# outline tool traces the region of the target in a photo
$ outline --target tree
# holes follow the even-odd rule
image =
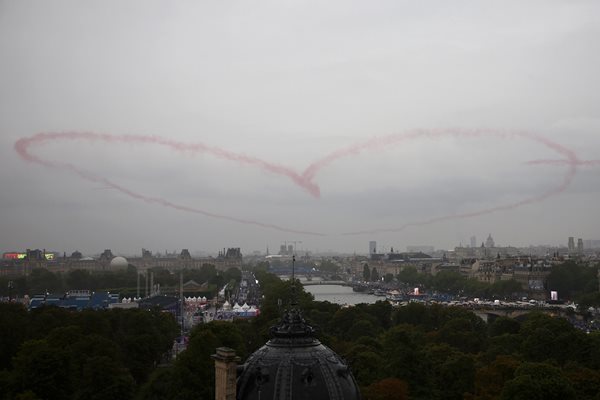
[[[378,271],[377,270],[374,266],[371,271],[370,280],[373,282],[377,282],[380,280]]]
[[[435,289],[440,291],[452,293],[456,293],[460,291],[464,288],[465,283],[467,279],[458,273],[450,271],[443,271],[436,274],[433,278],[432,284]]]
[[[0,348],[0,370],[11,368],[11,359],[17,352],[19,347],[25,339],[25,332],[23,328],[26,325],[28,316],[27,311],[21,304],[11,303],[0,303],[0,337],[2,341]]]
[[[355,307],[363,307],[364,311],[371,316],[375,317],[380,327],[386,329],[391,326],[392,318],[392,314],[393,308],[391,304],[387,301],[381,301],[381,300],[372,304],[368,304],[358,305]]]
[[[504,388],[505,382],[514,378],[515,370],[519,367],[520,362],[514,358],[509,356],[498,356],[495,360],[490,363],[479,368],[476,373],[474,385],[474,399],[485,400],[489,400],[498,398]]]
[[[389,283],[393,281],[394,279],[394,275],[391,273],[386,273],[384,277],[384,281],[385,283]]]
[[[541,361],[552,360],[557,362],[562,365],[568,361],[583,361],[588,359],[589,351],[587,344],[589,340],[585,334],[572,326],[566,319],[560,318],[555,318],[539,313],[530,313],[521,326],[520,335],[523,339],[521,347],[521,352],[529,361]]]
[[[381,378],[382,374],[385,372],[382,367],[384,363],[384,359],[381,354],[370,347],[362,344],[358,344],[353,346],[352,346],[348,352],[344,354],[345,358],[352,367],[353,374],[360,386],[365,386],[370,384]]]
[[[424,360],[426,364],[426,371],[431,389],[436,397],[447,399],[462,399],[464,394],[473,390],[475,371],[475,367],[473,358],[445,344],[428,344],[423,348]]]
[[[578,399],[584,399],[595,400],[599,399],[600,389],[600,371],[583,367],[576,363],[570,363],[563,369],[563,374],[569,381],[576,392]]]
[[[408,385],[405,381],[395,378],[386,378],[368,386],[365,391],[364,396],[365,400],[405,400],[409,399],[408,392]]]
[[[506,400],[567,400],[576,399],[576,395],[575,391],[568,380],[563,376],[558,368],[546,363],[523,363],[515,372],[515,378],[506,383],[501,395],[501,399]]]
[[[305,290],[301,283],[297,279],[295,282],[287,281],[283,281],[273,274],[267,273],[257,275],[264,298],[261,307],[261,314],[258,318],[258,322],[271,321],[278,318],[283,310],[289,308],[292,300],[292,292],[294,292],[297,300],[301,309],[306,310],[310,308],[310,305],[313,300],[313,296]]]
[[[164,368],[156,369],[145,384],[141,386],[136,397],[139,400],[178,400],[182,399],[183,384],[175,366],[168,368]]]
[[[598,290],[598,267],[589,267],[572,261],[568,261],[562,264],[554,266],[547,279],[547,286],[549,290],[557,291],[562,298],[568,298],[572,299],[581,294],[595,292]]]
[[[226,322],[214,321],[207,324],[199,325],[192,331],[187,350],[179,355],[174,366],[174,373],[155,373],[141,391],[140,399],[152,399],[163,398],[156,395],[152,389],[168,392],[167,399],[214,399],[214,363],[210,356],[215,352],[216,348],[224,346],[235,349],[237,354],[244,358],[247,354],[244,337],[236,325]]]
[[[381,335],[382,346],[385,350],[385,361],[382,367],[387,372],[388,376],[393,376],[408,382],[411,392],[416,396],[422,395],[423,398],[428,398],[430,387],[427,380],[427,370],[420,350],[424,344],[425,339],[423,330],[414,327],[409,325],[398,325],[391,328]]]
[[[523,339],[521,335],[517,334],[509,334],[505,333],[505,334],[489,337],[487,342],[487,346],[484,353],[482,354],[481,359],[490,362],[501,356],[520,355]]]
[[[89,271],[76,269],[77,270],[72,270],[67,273],[66,278],[67,289],[70,290],[83,289],[92,290],[92,278]]]
[[[27,282],[29,289],[29,294],[43,294],[47,292],[53,293],[62,292],[64,288],[60,274],[55,274],[44,268],[34,268],[28,277]]]
[[[14,360],[13,381],[17,383],[15,390],[16,393],[21,393],[29,391],[40,397],[50,400],[57,400],[67,398],[72,391],[71,384],[68,352],[63,349],[52,348],[46,340],[31,340],[24,343]]]
[[[234,281],[236,284],[240,282],[242,277],[242,274],[240,269],[235,267],[231,267],[226,270],[223,275],[224,277],[224,281],[227,283]]]
[[[374,337],[378,335],[381,329],[369,320],[361,319],[355,322],[350,328],[346,336],[351,340],[356,340],[361,337]]]
[[[329,260],[323,260],[319,266],[319,270],[322,272],[330,273],[331,274],[336,273],[338,272],[339,266]]]
[[[371,280],[371,271],[368,265],[369,264],[364,264],[363,267],[363,281],[367,282]]]
[[[415,267],[411,266],[407,266],[402,269],[396,277],[399,282],[403,282],[410,285],[416,285],[424,283],[428,276],[424,274],[420,274]]]
[[[134,381],[128,370],[111,358],[104,356],[95,356],[87,359],[83,365],[81,371],[81,377],[78,383],[78,387],[75,391],[73,399],[78,400],[106,400],[121,399],[126,400],[132,398],[134,386]]]
[[[506,317],[497,317],[493,322],[488,325],[489,331],[490,336],[499,336],[505,334],[518,334],[520,327],[520,323],[514,319]]]
[[[375,317],[364,312],[364,310],[359,307],[352,307],[348,308],[341,308],[334,314],[331,321],[332,333],[345,340],[349,340],[351,337],[351,328],[360,321],[368,322],[372,326],[377,326],[378,323]],[[366,325],[362,324],[357,330],[362,329],[366,329]]]

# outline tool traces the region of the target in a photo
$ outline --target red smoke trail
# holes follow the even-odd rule
[[[261,159],[231,152],[221,148],[200,143],[185,143],[154,136],[114,135],[89,132],[60,132],[56,133],[40,133],[31,137],[19,139],[15,144],[15,149],[24,160],[52,167],[46,161],[31,155],[28,151],[29,146],[42,144],[46,142],[58,140],[74,140],[101,141],[109,143],[152,144],[160,145],[178,151],[196,153],[208,153],[222,159],[255,166],[275,174],[286,176],[293,182],[307,191],[315,197],[320,197],[320,190],[318,186],[304,179],[297,173],[291,169],[281,165],[268,162]]]
[[[315,197],[320,197],[320,187],[313,181],[319,171],[340,159],[359,155],[362,152],[379,150],[422,138],[437,139],[446,137],[463,138],[487,138],[492,137],[506,139],[518,138],[531,140],[552,150],[565,158],[554,160],[536,160],[526,163],[532,165],[564,165],[568,167],[560,185],[539,195],[513,203],[461,214],[455,214],[407,224],[397,228],[376,229],[345,233],[345,235],[402,231],[411,226],[421,226],[449,220],[473,217],[516,208],[525,205],[543,201],[552,196],[562,193],[570,184],[577,171],[577,166],[591,166],[600,165],[600,160],[581,161],[573,151],[551,140],[527,132],[510,132],[491,130],[468,130],[448,129],[446,130],[417,130],[406,133],[373,138],[335,151],[311,164],[300,174],[290,168],[254,157],[235,153],[220,148],[199,143],[188,144],[154,136],[113,135],[82,132],[42,133],[18,140],[15,144],[15,150],[24,160],[51,168],[66,169],[86,180],[110,187],[132,198],[179,210],[240,223],[254,225],[286,232],[311,235],[324,235],[317,232],[301,231],[275,225],[208,212],[200,209],[175,204],[163,198],[146,196],[132,191],[116,184],[105,178],[94,175],[68,163],[52,162],[35,156],[29,153],[30,146],[37,145],[56,140],[74,140],[101,141],[113,143],[155,144],[167,147],[177,151],[197,153],[207,153],[219,158],[254,166],[270,172],[284,176]]]
[[[146,196],[130,190],[115,183],[105,178],[94,175],[69,163],[55,162],[44,160],[29,153],[29,146],[53,140],[70,139],[102,140],[111,143],[119,142],[132,143],[153,143],[165,145],[180,150],[191,150],[184,144],[169,140],[146,136],[115,136],[104,134],[69,132],[67,133],[41,133],[28,138],[19,139],[15,144],[15,150],[24,160],[51,168],[68,170],[85,180],[95,183],[101,183],[107,187],[112,188],[132,198],[149,203],[157,204],[174,209],[204,215],[209,217],[227,220],[239,223],[273,229],[284,232],[299,234],[323,236],[321,233],[297,230],[253,220],[238,218],[209,212],[196,208],[176,204],[162,198]],[[272,172],[290,176],[288,169],[253,158],[239,155],[223,150],[198,144],[193,147],[194,151],[208,152],[230,160],[256,165]]]
[[[575,156],[572,151],[559,144],[535,135],[524,132],[508,132],[496,130],[472,130],[446,129],[444,130],[416,130],[401,134],[396,134],[380,137],[375,137],[361,143],[357,143],[345,148],[338,149],[326,156],[310,164],[302,174],[302,177],[308,181],[312,181],[317,173],[322,169],[340,159],[358,155],[363,152],[388,148],[402,143],[424,138],[433,139],[438,139],[446,137],[465,138],[480,138],[493,137],[505,139],[516,138],[527,138],[538,142],[567,157]]]
[[[451,129],[449,130],[418,130],[403,134],[399,134],[376,138],[341,149],[335,151],[308,166],[302,175],[307,181],[311,181],[321,169],[342,158],[355,156],[364,151],[380,149],[422,138],[436,139],[443,137],[493,137],[505,139],[516,138],[528,139],[538,143],[554,151],[566,158],[559,160],[538,160],[530,162],[530,164],[564,164],[568,167],[560,185],[539,195],[530,197],[517,202],[465,213],[454,214],[410,223],[394,228],[364,230],[344,233],[343,235],[350,235],[369,234],[401,231],[412,226],[421,226],[451,220],[475,217],[515,208],[534,203],[540,202],[563,192],[568,188],[577,172],[577,165],[600,165],[600,160],[581,161],[573,151],[555,142],[537,135],[525,132],[510,132],[490,130],[463,130]]]

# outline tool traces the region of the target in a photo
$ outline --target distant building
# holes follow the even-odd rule
[[[477,240],[476,236],[471,236],[470,241],[470,247],[473,248],[477,247]]]
[[[377,252],[377,246],[376,241],[370,241],[369,244],[369,254],[376,254]]]
[[[188,249],[182,249],[182,250],[179,256],[180,259],[190,260],[192,258],[190,253]]]
[[[487,240],[486,238],[485,247],[488,248],[492,248],[496,247],[495,244],[495,243],[491,235],[492,234],[489,234]]]
[[[569,237],[568,240],[568,249],[569,253],[571,253],[575,252],[575,246],[574,237]]]
[[[434,246],[424,245],[414,245],[412,246],[407,246],[406,248],[407,252],[412,253],[423,253],[431,255],[435,252],[435,250]]]
[[[577,252],[581,254],[582,253],[584,252],[584,248],[583,239],[581,238],[578,239],[577,248]]]
[[[115,257],[110,249],[105,249],[103,253],[100,255],[99,260],[105,262],[109,262]]]
[[[84,257],[79,251],[73,252],[70,257],[60,256],[56,253],[38,249],[34,250],[29,249],[25,252],[8,252],[3,254],[0,263],[0,276],[15,277],[28,275],[37,268],[44,268],[54,273],[62,273],[74,270],[97,271],[106,271],[126,268],[130,266],[135,267],[140,273],[153,268],[162,268],[172,271],[184,269],[199,269],[206,264],[210,264],[223,271],[233,267],[241,268],[243,260],[240,248],[224,248],[218,257],[211,257],[193,258],[187,249],[183,249],[180,254],[175,253],[164,256],[153,255],[150,251],[142,249],[142,257],[134,257],[127,259],[120,257],[115,257],[110,249],[105,249],[99,258]]]

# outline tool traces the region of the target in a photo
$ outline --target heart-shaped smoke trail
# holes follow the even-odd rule
[[[372,138],[334,151],[310,164],[301,174],[291,168],[259,158],[232,152],[222,148],[201,143],[186,143],[155,136],[131,135],[114,135],[89,132],[59,132],[39,133],[30,137],[19,139],[15,144],[15,149],[23,160],[50,168],[68,170],[83,179],[110,187],[134,199],[156,204],[166,207],[216,218],[291,233],[321,236],[326,235],[319,232],[299,230],[254,220],[234,217],[174,203],[164,198],[148,196],[123,187],[105,178],[86,171],[72,164],[47,160],[31,154],[30,148],[54,141],[100,141],[112,144],[153,144],[163,146],[176,151],[195,153],[206,153],[218,158],[258,168],[273,174],[284,176],[300,188],[316,198],[320,198],[320,188],[314,181],[321,170],[341,159],[356,156],[364,152],[372,152],[383,151],[392,147],[418,140],[435,140],[447,137],[459,139],[488,138],[529,140],[536,144],[548,148],[562,157],[555,160],[534,160],[526,163],[530,165],[566,165],[565,174],[559,185],[540,194],[512,203],[465,213],[442,216],[422,221],[415,221],[398,227],[369,229],[343,233],[347,235],[366,234],[401,231],[411,226],[427,225],[448,220],[475,217],[543,201],[566,190],[576,174],[578,166],[593,166],[600,165],[600,160],[581,161],[573,151],[558,143],[538,135],[526,132],[483,129],[474,130],[458,129],[439,129],[437,130],[415,130],[404,133]]]

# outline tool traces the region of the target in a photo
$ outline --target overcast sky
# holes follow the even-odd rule
[[[241,247],[245,253],[297,240],[297,248],[367,253],[369,240],[376,240],[381,248],[429,245],[444,249],[467,243],[474,234],[481,243],[490,232],[498,245],[566,244],[568,236],[600,240],[600,166],[579,162],[600,158],[600,2],[596,1],[254,1],[0,1],[0,251],[34,248],[94,254],[108,248],[119,254],[182,249],[213,252],[224,247]],[[72,136],[25,143],[27,154],[44,163],[27,161],[14,150],[17,140],[51,132],[73,132]],[[163,144],[168,140],[184,145],[203,144],[205,150],[176,150]],[[106,134],[106,140],[93,140],[81,132]],[[501,136],[501,132],[528,132],[528,136]],[[121,135],[137,135],[125,144]],[[531,160],[563,160],[530,164]],[[436,135],[418,135],[419,128]]]

